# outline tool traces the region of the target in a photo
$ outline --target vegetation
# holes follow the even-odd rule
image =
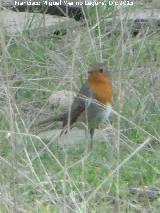
[[[65,35],[50,35],[38,34],[32,37],[26,32],[19,37],[9,37],[1,31],[1,54],[0,58],[1,64],[0,125],[0,165],[1,197],[0,212],[39,212],[43,213],[74,212],[97,212],[101,213],[108,212],[151,212],[158,213],[160,209],[160,196],[150,197],[145,193],[140,196],[131,192],[131,188],[144,188],[160,189],[160,156],[159,152],[160,132],[160,94],[159,90],[160,74],[160,36],[158,32],[144,33],[133,37],[126,26],[127,22],[122,22],[119,32],[107,32],[106,25],[107,20],[111,18],[115,12],[113,8],[105,9],[100,7],[91,9],[85,19],[85,25],[67,31]],[[113,80],[114,93],[112,126],[108,125],[102,132],[102,139],[95,139],[92,152],[87,152],[86,148],[87,140],[76,145],[76,138],[73,138],[75,144],[66,144],[62,147],[58,145],[57,139],[50,141],[42,139],[28,130],[31,120],[37,115],[33,109],[46,110],[47,100],[52,92],[63,89],[78,89],[86,77],[88,65],[97,61],[103,61],[108,68]]]

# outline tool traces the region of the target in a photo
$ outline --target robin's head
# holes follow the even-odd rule
[[[96,64],[92,66],[91,66],[88,72],[88,83],[93,93],[97,99],[98,100],[102,103],[104,104],[113,102],[112,101],[112,83],[109,74],[102,64]]]
[[[109,74],[105,68],[104,65],[99,63],[99,64],[92,65],[89,69],[88,72],[88,77],[90,78],[94,78],[98,80],[105,78],[105,76],[108,76],[109,78]]]

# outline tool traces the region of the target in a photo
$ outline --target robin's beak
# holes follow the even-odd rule
[[[88,79],[90,77],[92,72],[90,71],[88,71]]]
[[[92,70],[89,70],[88,73],[89,76],[92,72]]]

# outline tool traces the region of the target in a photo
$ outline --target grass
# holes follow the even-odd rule
[[[144,34],[133,38],[123,24],[120,32],[107,34],[105,30],[105,21],[114,14],[113,8],[106,9],[94,8],[88,12],[89,16],[85,19],[86,25],[72,31],[68,30],[66,35],[58,37],[44,37],[42,33],[34,39],[24,33],[21,37],[11,38],[1,32],[1,77],[0,116],[0,143],[1,197],[0,212],[78,212],[132,212],[159,212],[160,197],[149,199],[147,195],[139,196],[130,192],[131,187],[143,188],[146,186],[159,188],[160,182],[160,157],[159,153],[160,111],[159,85],[160,75],[159,69],[160,59],[160,38],[159,33]],[[27,105],[40,109],[45,106],[48,98],[53,91],[65,89],[71,89],[76,90],[80,87],[87,75],[87,66],[96,61],[103,60],[110,72],[113,80],[114,96],[113,107],[114,111],[112,127],[109,131],[110,135],[105,137],[103,141],[95,139],[93,149],[90,153],[86,153],[86,140],[77,145],[65,145],[64,149],[57,145],[57,141],[51,143],[28,132],[30,121],[35,115],[30,107],[26,112],[22,107]]]

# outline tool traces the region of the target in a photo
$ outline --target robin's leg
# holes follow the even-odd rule
[[[93,145],[93,140],[94,130],[96,129],[92,128],[90,130],[90,143],[89,148],[92,149]]]

